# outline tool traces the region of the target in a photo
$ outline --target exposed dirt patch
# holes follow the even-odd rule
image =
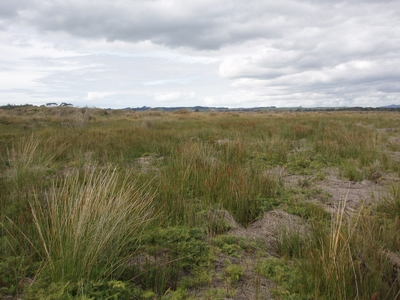
[[[211,286],[199,287],[190,291],[190,295],[199,299],[218,299],[231,300],[254,299],[260,299],[268,300],[273,298],[270,295],[270,290],[274,285],[274,283],[262,276],[258,275],[254,272],[257,261],[256,257],[250,256],[246,256],[232,260],[232,256],[220,253],[214,262],[215,272],[212,279]],[[230,282],[226,269],[229,264],[239,264],[243,269],[243,273],[237,282]],[[211,291],[215,292],[219,291],[220,295],[214,294]]]
[[[216,224],[217,223],[221,223],[228,227],[232,229],[239,229],[243,228],[227,210],[223,209],[213,209],[215,210],[211,210],[206,213],[207,221],[207,222]]]
[[[273,299],[270,294],[270,290],[274,285],[273,281],[268,280],[261,276],[254,276],[253,272],[244,272],[243,279],[238,282],[235,296],[232,298],[233,300],[250,299],[255,299],[266,300]]]
[[[397,132],[398,130],[398,128],[378,128],[377,131],[379,133],[393,132]]]
[[[144,156],[139,158],[135,161],[136,165],[140,170],[140,172],[146,174],[152,172],[157,172],[160,170],[157,168],[157,164],[161,162],[164,158],[159,156],[155,154],[151,154],[151,155]]]
[[[400,138],[398,137],[390,137],[389,140],[390,143],[396,144],[400,144]]]
[[[397,162],[400,162],[400,152],[391,151],[387,151],[387,152],[392,159]]]
[[[328,204],[329,204],[334,211],[340,201],[346,201],[346,208],[351,209],[349,210],[355,209],[361,205],[359,204],[370,204],[380,198],[382,191],[382,185],[373,182],[368,180],[364,180],[361,182],[354,182],[338,178],[338,170],[332,169],[328,171],[326,179],[318,183],[317,186],[332,196]]]
[[[345,201],[347,210],[354,210],[362,204],[368,205],[376,201],[381,197],[384,190],[384,186],[388,181],[392,181],[390,176],[384,176],[380,175],[376,182],[368,180],[364,180],[360,182],[355,182],[339,178],[339,171],[337,168],[325,169],[325,179],[321,180],[317,180],[314,175],[297,175],[289,174],[285,168],[279,167],[268,171],[269,173],[279,177],[284,183],[285,187],[290,188],[295,188],[300,186],[304,182],[309,183],[312,188],[320,189],[331,196],[328,202],[322,204],[326,207],[329,212],[334,212],[341,201]],[[400,162],[400,153],[398,153],[399,159]]]
[[[223,145],[227,144],[231,142],[229,139],[220,139],[215,142],[219,145]]]
[[[287,213],[282,210],[275,210],[264,213],[263,218],[253,223],[247,228],[240,227],[231,230],[229,234],[239,237],[261,239],[265,242],[269,253],[273,255],[277,253],[277,248],[278,240],[282,238],[282,234],[291,235],[289,234],[297,233],[301,235],[307,235],[310,229],[309,227],[303,219],[297,216]]]

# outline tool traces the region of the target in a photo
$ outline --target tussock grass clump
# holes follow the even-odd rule
[[[43,195],[38,193],[31,203],[31,208],[40,243],[40,252],[45,257],[47,274],[53,282],[64,281],[74,281],[84,279],[96,280],[105,277],[113,277],[121,267],[133,250],[127,247],[131,242],[141,231],[152,215],[152,200],[153,196],[145,192],[145,188],[137,186],[133,183],[126,180],[120,180],[120,176],[115,169],[108,168],[100,171],[93,169],[87,168],[82,172],[74,171],[63,179],[54,183],[50,190]]]
[[[302,243],[298,234],[292,235],[289,239],[281,240],[280,249],[285,257],[296,257],[294,264],[285,266],[293,276],[291,286],[277,282],[282,290],[277,289],[279,297],[288,294],[295,295],[301,295],[306,299],[395,299],[399,296],[400,278],[393,264],[388,257],[389,251],[398,251],[399,243],[398,234],[400,227],[389,220],[373,214],[369,209],[362,207],[356,216],[347,219],[345,212],[345,201],[341,202],[329,229],[320,222],[314,222],[311,238],[307,243]]]
[[[30,136],[22,139],[13,145],[13,147],[8,151],[7,156],[7,162],[9,167],[17,173],[22,173],[22,175],[36,167],[37,168],[47,168],[51,166],[57,156],[66,149],[66,144],[59,144],[56,146],[49,140],[42,141],[40,137],[33,134]]]
[[[50,176],[54,172],[55,166],[59,164],[63,159],[63,154],[68,147],[64,141],[59,143],[50,138],[45,138],[38,134],[33,133],[15,140],[7,147],[5,147],[5,154],[4,158],[0,157],[0,164],[4,165],[4,169],[0,167],[0,208],[0,219],[2,223],[11,224],[4,221],[6,216],[10,218],[16,223],[18,227],[24,227],[24,231],[28,234],[32,227],[30,224],[32,215],[29,212],[29,207],[28,200],[31,196],[32,187],[38,188],[47,184],[43,179]],[[16,229],[11,226],[7,229],[13,231]]]

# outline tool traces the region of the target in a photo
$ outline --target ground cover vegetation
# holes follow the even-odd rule
[[[400,299],[400,116],[398,112],[191,112],[184,109],[173,112],[106,110],[88,108],[27,106],[0,111],[0,298],[47,299]]]

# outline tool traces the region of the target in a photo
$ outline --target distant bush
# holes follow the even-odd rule
[[[29,104],[17,105],[8,104],[6,105],[0,106],[0,109],[6,110],[10,110],[18,108],[32,107],[34,105]]]

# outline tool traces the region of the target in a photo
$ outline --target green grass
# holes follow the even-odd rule
[[[272,293],[278,299],[372,299],[394,299],[399,296],[399,278],[388,255],[400,253],[399,202],[400,188],[396,185],[387,185],[387,194],[376,204],[363,208],[353,216],[347,216],[341,208],[333,216],[322,208],[331,197],[315,186],[326,180],[329,168],[338,168],[341,179],[352,181],[370,180],[379,183],[386,178],[398,178],[400,169],[393,152],[400,149],[397,140],[400,130],[397,113],[252,113],[132,112],[86,108],[53,108],[23,107],[0,113],[0,295],[23,295],[28,299],[52,297],[65,299],[103,297],[149,299],[176,299],[232,297],[248,277],[241,260],[260,261],[259,266],[252,269],[254,276],[269,278],[276,283]],[[240,226],[244,230],[267,211],[278,208],[300,217],[310,227],[307,234],[282,232],[278,241],[278,258],[267,258],[271,249],[254,241],[227,235],[232,228]],[[285,186],[282,171],[300,178],[295,186]],[[224,255],[229,263],[219,266],[214,253]],[[257,297],[262,298],[260,286],[255,287]],[[215,286],[219,282],[227,286]]]
[[[247,224],[254,220],[260,215],[259,204],[259,199],[271,197],[277,193],[279,186],[276,180],[257,170],[255,166],[248,166],[236,156],[245,157],[241,152],[245,146],[238,144],[226,146],[215,146],[198,142],[189,141],[179,145],[177,149],[170,157],[165,159],[165,164],[160,171],[158,188],[159,192],[156,199],[162,206],[172,224],[194,224],[196,220],[196,213],[200,210],[215,208],[223,208],[231,212],[237,220],[243,224]]]

